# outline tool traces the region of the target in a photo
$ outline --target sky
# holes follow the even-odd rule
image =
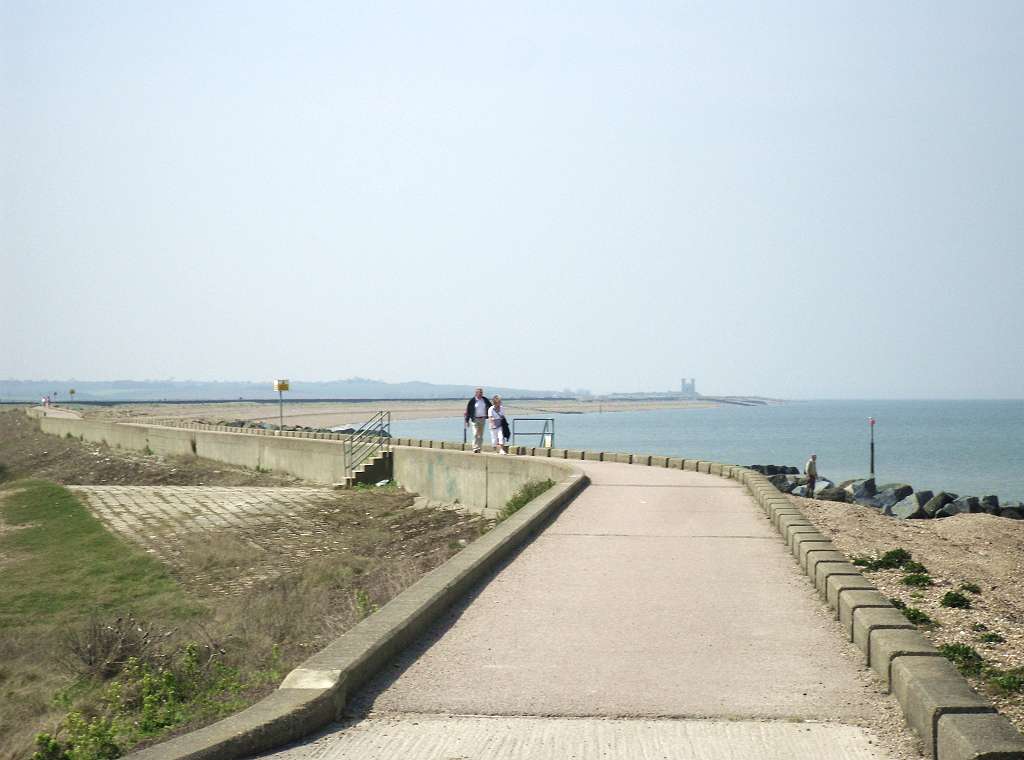
[[[516,3],[0,2],[0,378],[257,380],[278,377],[322,380],[351,377],[603,392],[669,390],[691,376],[702,393],[807,398],[1023,398],[1024,97],[1024,2],[522,2]]]

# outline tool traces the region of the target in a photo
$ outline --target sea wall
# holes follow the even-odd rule
[[[198,456],[238,466],[287,473],[315,483],[332,484],[344,482],[344,436],[302,432],[252,431],[233,427],[204,425],[170,426],[134,423],[118,423],[66,417],[39,416],[43,432],[122,448],[164,455]],[[464,504],[468,506],[501,508],[522,486],[531,481],[550,479],[555,482],[563,480],[570,468],[558,460],[471,454],[455,444],[407,440],[393,442],[394,480],[405,488],[433,500]]]

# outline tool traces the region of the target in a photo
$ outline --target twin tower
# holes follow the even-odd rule
[[[682,395],[691,398],[697,398],[696,385],[696,379],[694,378],[689,379],[683,378],[681,381],[681,389],[680,391]]]

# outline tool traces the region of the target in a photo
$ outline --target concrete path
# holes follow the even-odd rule
[[[907,740],[882,741],[869,728],[885,726],[895,708],[856,658],[769,524],[740,485],[717,477],[675,470],[583,462],[593,483],[535,540],[350,703],[352,719],[315,739],[273,755],[285,759],[395,758],[816,758],[855,759],[904,757]]]

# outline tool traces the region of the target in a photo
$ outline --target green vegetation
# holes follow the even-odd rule
[[[924,587],[934,585],[934,582],[929,575],[920,573],[911,573],[903,576],[902,583],[905,585],[913,587]]]
[[[979,636],[979,641],[990,644],[1004,643],[1006,640],[1003,636],[996,632],[986,632]]]
[[[984,668],[984,661],[980,654],[973,648],[964,643],[942,644],[938,649],[942,655],[954,663],[963,675],[980,676]]]
[[[505,506],[500,512],[498,518],[499,521],[503,520],[515,513],[528,503],[546,491],[554,485],[554,481],[550,479],[542,481],[533,481],[526,484],[509,499]]]
[[[972,605],[970,599],[957,591],[947,591],[939,602],[942,607],[969,609]]]
[[[1004,693],[1016,693],[1024,691],[1024,668],[1015,668],[1004,670],[987,664],[982,656],[973,648],[964,644],[956,643],[939,646],[940,653],[955,664],[963,675],[983,678],[986,684],[997,691]]]
[[[980,622],[972,624],[971,630],[977,632],[983,632],[989,630],[988,626]]]
[[[904,615],[909,621],[918,625],[934,625],[934,621],[924,612],[917,608],[913,607],[908,607],[902,610]]]
[[[904,567],[912,558],[911,553],[902,548],[897,548],[884,553],[881,557],[875,558],[863,556],[856,556],[852,558],[853,564],[861,566],[870,571],[890,569],[898,569]]]
[[[907,608],[907,604],[898,598],[894,597],[889,600],[897,609],[903,610]]]
[[[293,666],[391,599],[485,530],[486,522],[445,510],[410,510],[411,496],[392,487],[373,488],[373,493],[340,492],[336,503],[311,509],[310,517],[332,533],[346,535],[343,551],[317,557],[254,588],[254,593],[226,596],[217,587],[261,568],[266,552],[227,532],[178,537],[175,547],[188,585],[182,587],[161,563],[140,548],[108,531],[69,491],[50,483],[24,480],[0,491],[0,556],[4,557],[0,587],[0,756],[42,760],[107,760],[176,732],[196,728],[238,711],[270,692]]]
[[[113,535],[67,490],[57,485],[36,481],[21,481],[19,490],[9,492],[0,504],[0,519],[13,529],[0,536],[0,548],[12,558],[4,567],[4,583],[0,585],[0,630],[64,627],[73,627],[85,620],[96,610],[105,611],[132,609],[144,616],[159,611],[161,617],[184,619],[197,615],[201,608],[188,602],[178,585],[159,562]]]
[[[981,588],[977,584],[971,583],[963,583],[960,587],[960,591],[965,591],[979,596],[982,592]]]
[[[1016,668],[1005,671],[993,668],[989,669],[988,683],[997,690],[1006,693],[1012,693],[1024,691],[1024,668]]]
[[[902,568],[906,573],[915,574],[928,574],[928,569],[922,564],[915,561],[907,561]]]

